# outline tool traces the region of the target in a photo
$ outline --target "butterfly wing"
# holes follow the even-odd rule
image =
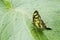
[[[40,28],[40,18],[41,20],[40,14],[39,16],[37,9],[33,14],[33,23],[36,27]]]
[[[41,29],[45,29],[50,30],[52,28],[47,28],[45,24],[41,18],[41,17],[38,12],[37,9],[33,14],[33,23],[37,28]]]

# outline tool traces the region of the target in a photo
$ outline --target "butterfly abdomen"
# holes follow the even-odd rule
[[[46,28],[46,30],[53,30],[50,28]]]

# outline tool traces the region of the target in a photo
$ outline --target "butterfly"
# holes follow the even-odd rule
[[[33,13],[33,25],[37,27],[37,28],[41,30],[48,29],[46,30],[51,30],[51,28],[48,28],[45,24],[43,20],[42,20],[40,15],[39,14],[37,10]]]

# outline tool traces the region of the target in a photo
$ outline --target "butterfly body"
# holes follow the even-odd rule
[[[46,29],[50,30],[52,28],[47,28],[45,24],[38,13],[38,11],[35,11],[33,14],[33,23],[37,28],[42,29],[40,30]]]

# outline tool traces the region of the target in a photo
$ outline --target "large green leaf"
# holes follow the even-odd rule
[[[60,40],[60,1],[58,0],[0,0],[0,40]],[[47,30],[41,31],[38,29],[34,27],[36,26],[33,26],[32,21],[33,12],[36,10],[38,10],[40,15],[47,26],[52,28],[52,30]]]

